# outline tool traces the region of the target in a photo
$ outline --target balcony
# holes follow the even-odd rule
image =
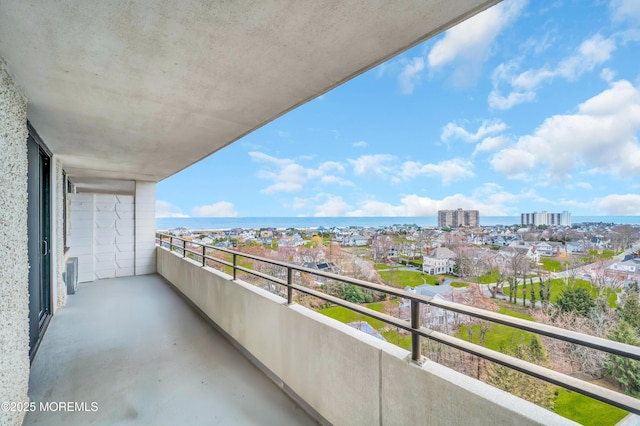
[[[218,332],[189,307],[161,276],[151,275],[104,280],[83,284],[75,296],[69,298],[68,305],[53,318],[32,368],[30,379],[30,397],[34,403],[53,403],[51,411],[28,412],[25,424],[105,425],[250,424],[317,424],[314,420],[243,356]],[[64,401],[86,402],[85,412],[62,412],[56,404]],[[97,402],[97,411],[91,411],[91,402]]]
[[[411,352],[382,341],[289,301],[293,292],[308,291],[295,284],[295,271],[302,268],[284,264],[287,279],[260,277],[284,287],[281,296],[242,280],[251,271],[238,265],[241,254],[230,252],[234,261],[215,260],[213,249],[197,249],[176,237],[166,237],[156,249],[158,274],[103,280],[85,284],[52,321],[32,368],[29,395],[36,404],[70,401],[82,404],[81,412],[39,411],[28,413],[25,424],[209,424],[379,424],[575,424],[569,420],[420,356],[420,343],[415,343]],[[567,387],[637,411],[637,400],[532,366],[455,341],[407,323],[416,341],[428,337]],[[608,349],[638,357],[638,350],[611,342]],[[550,336],[560,329],[528,323],[532,330]],[[219,263],[233,271],[231,276],[203,264]],[[587,338],[583,343],[595,347],[607,342]],[[467,308],[453,303],[447,307],[462,313]],[[567,331],[564,339],[582,338]],[[339,304],[356,309],[365,309],[335,300]],[[504,320],[499,314],[481,314]]]

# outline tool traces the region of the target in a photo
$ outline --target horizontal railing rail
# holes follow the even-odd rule
[[[434,298],[375,283],[266,258],[219,247],[209,246],[169,234],[157,233],[158,246],[176,251],[184,257],[189,253],[202,259],[201,266],[207,266],[207,260],[232,268],[232,276],[236,281],[238,270],[287,288],[287,303],[293,303],[293,292],[297,291],[370,317],[411,333],[412,361],[421,362],[420,336],[432,340],[545,381],[585,395],[636,414],[640,414],[640,400],[632,397],[503,353],[421,326],[420,321],[420,305],[427,305],[545,336],[631,359],[640,361],[640,347],[613,341],[548,325],[525,320],[457,303]],[[410,301],[410,321],[406,321],[313,289],[293,283],[293,271],[304,273],[329,279],[408,300]],[[286,279],[281,278],[238,265],[238,258],[244,258],[280,267],[286,269]],[[219,251],[232,256],[231,262],[209,255],[210,251]],[[193,245],[200,249],[192,249]]]

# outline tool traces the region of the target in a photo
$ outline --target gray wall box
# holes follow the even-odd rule
[[[67,294],[75,294],[78,284],[78,257],[72,257],[67,259],[66,264],[66,270],[64,274],[64,278],[66,283]]]

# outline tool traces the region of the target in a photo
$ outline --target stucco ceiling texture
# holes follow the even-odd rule
[[[213,1],[173,0],[108,1],[66,0],[4,0],[0,2],[0,55],[28,100],[28,118],[53,153],[61,156],[69,176],[159,181],[204,158],[282,114],[497,2],[497,0],[378,0]]]

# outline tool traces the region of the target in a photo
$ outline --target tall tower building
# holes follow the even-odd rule
[[[459,208],[456,210],[438,210],[438,226],[441,227],[475,227],[479,226],[479,210],[464,210]]]

